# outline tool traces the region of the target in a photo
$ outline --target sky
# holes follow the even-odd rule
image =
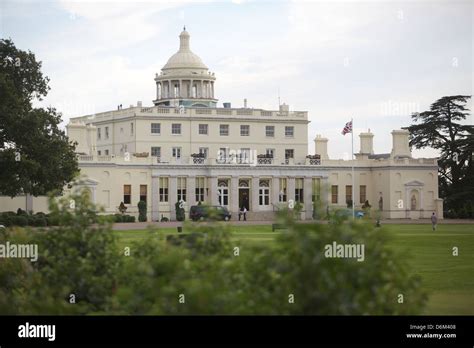
[[[376,153],[389,153],[392,146],[391,131],[411,124],[410,113],[426,111],[435,100],[447,95],[473,95],[473,29],[474,1],[243,1],[130,1],[126,0],[78,1],[65,0],[47,1],[1,0],[0,5],[0,38],[11,38],[19,49],[32,51],[42,63],[43,73],[50,78],[50,93],[39,105],[54,107],[63,114],[63,127],[71,117],[117,109],[118,103],[126,107],[139,101],[151,106],[156,93],[154,77],[179,47],[179,35],[185,25],[191,36],[191,48],[216,75],[215,93],[221,108],[223,102],[231,102],[233,107],[242,107],[246,97],[249,107],[277,110],[279,98],[294,111],[308,111],[308,153],[314,153],[314,138],[317,133],[329,138],[328,149],[330,158],[348,158],[351,150],[351,136],[342,136],[341,131],[347,121],[354,119],[354,150],[359,151],[358,133],[369,130],[374,134],[374,149]],[[438,154],[431,149],[413,151],[415,157],[433,157]],[[465,123],[474,124],[472,115]]]

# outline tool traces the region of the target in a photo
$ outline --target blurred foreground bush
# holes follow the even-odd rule
[[[105,219],[97,219],[96,208],[90,201],[87,193],[83,193],[58,200],[51,198],[49,208],[51,212],[50,217],[57,221],[58,226],[37,230],[9,229],[0,234],[0,243],[38,244],[38,260],[34,262],[19,258],[0,259],[0,314],[84,314],[107,310],[117,278],[121,258],[117,251],[110,223]]]
[[[85,195],[74,197],[75,206],[72,210],[67,200],[52,204],[50,209],[59,222],[58,227],[31,234],[21,228],[0,233],[0,243],[32,240],[38,244],[40,256],[36,263],[18,259],[0,259],[0,314],[168,314],[172,315],[191,314],[313,314],[317,315],[420,314],[427,299],[418,278],[409,275],[403,256],[395,253],[387,246],[388,233],[382,229],[375,230],[368,221],[347,222],[345,217],[334,217],[330,224],[297,224],[289,212],[282,212],[278,223],[288,226],[272,244],[253,244],[232,239],[231,226],[223,223],[201,224],[185,224],[184,231],[188,233],[167,237],[158,231],[150,230],[147,239],[131,244],[129,256],[117,249],[109,221],[95,217],[94,208]],[[341,244],[365,244],[365,258],[363,262],[352,259],[325,258],[324,254],[325,246],[334,242]],[[72,292],[76,297],[76,305],[69,302]],[[399,295],[403,295],[403,303],[399,303]]]

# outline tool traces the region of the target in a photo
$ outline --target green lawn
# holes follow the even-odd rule
[[[440,224],[436,232],[431,231],[431,225],[387,225],[383,228],[393,231],[394,237],[389,243],[394,249],[404,252],[411,267],[411,273],[420,275],[423,280],[423,285],[430,295],[428,304],[424,314],[439,315],[474,315],[474,225],[444,225]],[[270,225],[266,226],[239,225],[230,227],[233,233],[233,239],[240,243],[259,243],[271,246],[274,239],[279,232],[272,232]],[[118,237],[120,247],[130,246],[132,242],[145,237],[149,232],[145,230],[114,231]],[[160,228],[158,232],[165,235],[177,233],[175,228]],[[458,247],[460,256],[453,256],[453,247]]]

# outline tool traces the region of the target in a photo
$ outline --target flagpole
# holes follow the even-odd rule
[[[354,139],[353,135],[354,133],[354,129],[353,118],[351,118],[352,130],[351,134],[352,140],[351,138],[352,146],[351,162],[352,166],[352,211],[353,221],[355,218],[355,196],[354,198],[355,190],[355,186],[354,167]]]

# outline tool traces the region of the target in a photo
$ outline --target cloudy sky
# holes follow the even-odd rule
[[[116,109],[117,104],[125,106],[141,101],[150,106],[155,95],[154,76],[178,48],[178,36],[185,24],[191,36],[191,48],[217,76],[216,93],[219,103],[231,102],[234,107],[241,107],[245,97],[252,108],[278,109],[278,96],[294,110],[307,110],[311,121],[308,132],[310,152],[313,152],[313,139],[317,133],[329,137],[329,156],[343,159],[350,151],[350,137],[339,134],[345,123],[353,116],[356,135],[370,128],[375,135],[374,144],[376,153],[391,152],[390,130],[410,125],[410,113],[428,109],[430,104],[444,95],[473,94],[473,2],[439,1],[398,2],[394,1],[326,1],[140,1],[44,1],[2,0],[0,7],[0,37],[11,37],[18,48],[32,50],[43,63],[43,71],[51,80],[51,90],[43,104],[53,106],[62,112],[65,122],[71,117]],[[434,150],[415,151],[416,156],[435,156]],[[358,139],[355,139],[355,151],[359,149]]]

